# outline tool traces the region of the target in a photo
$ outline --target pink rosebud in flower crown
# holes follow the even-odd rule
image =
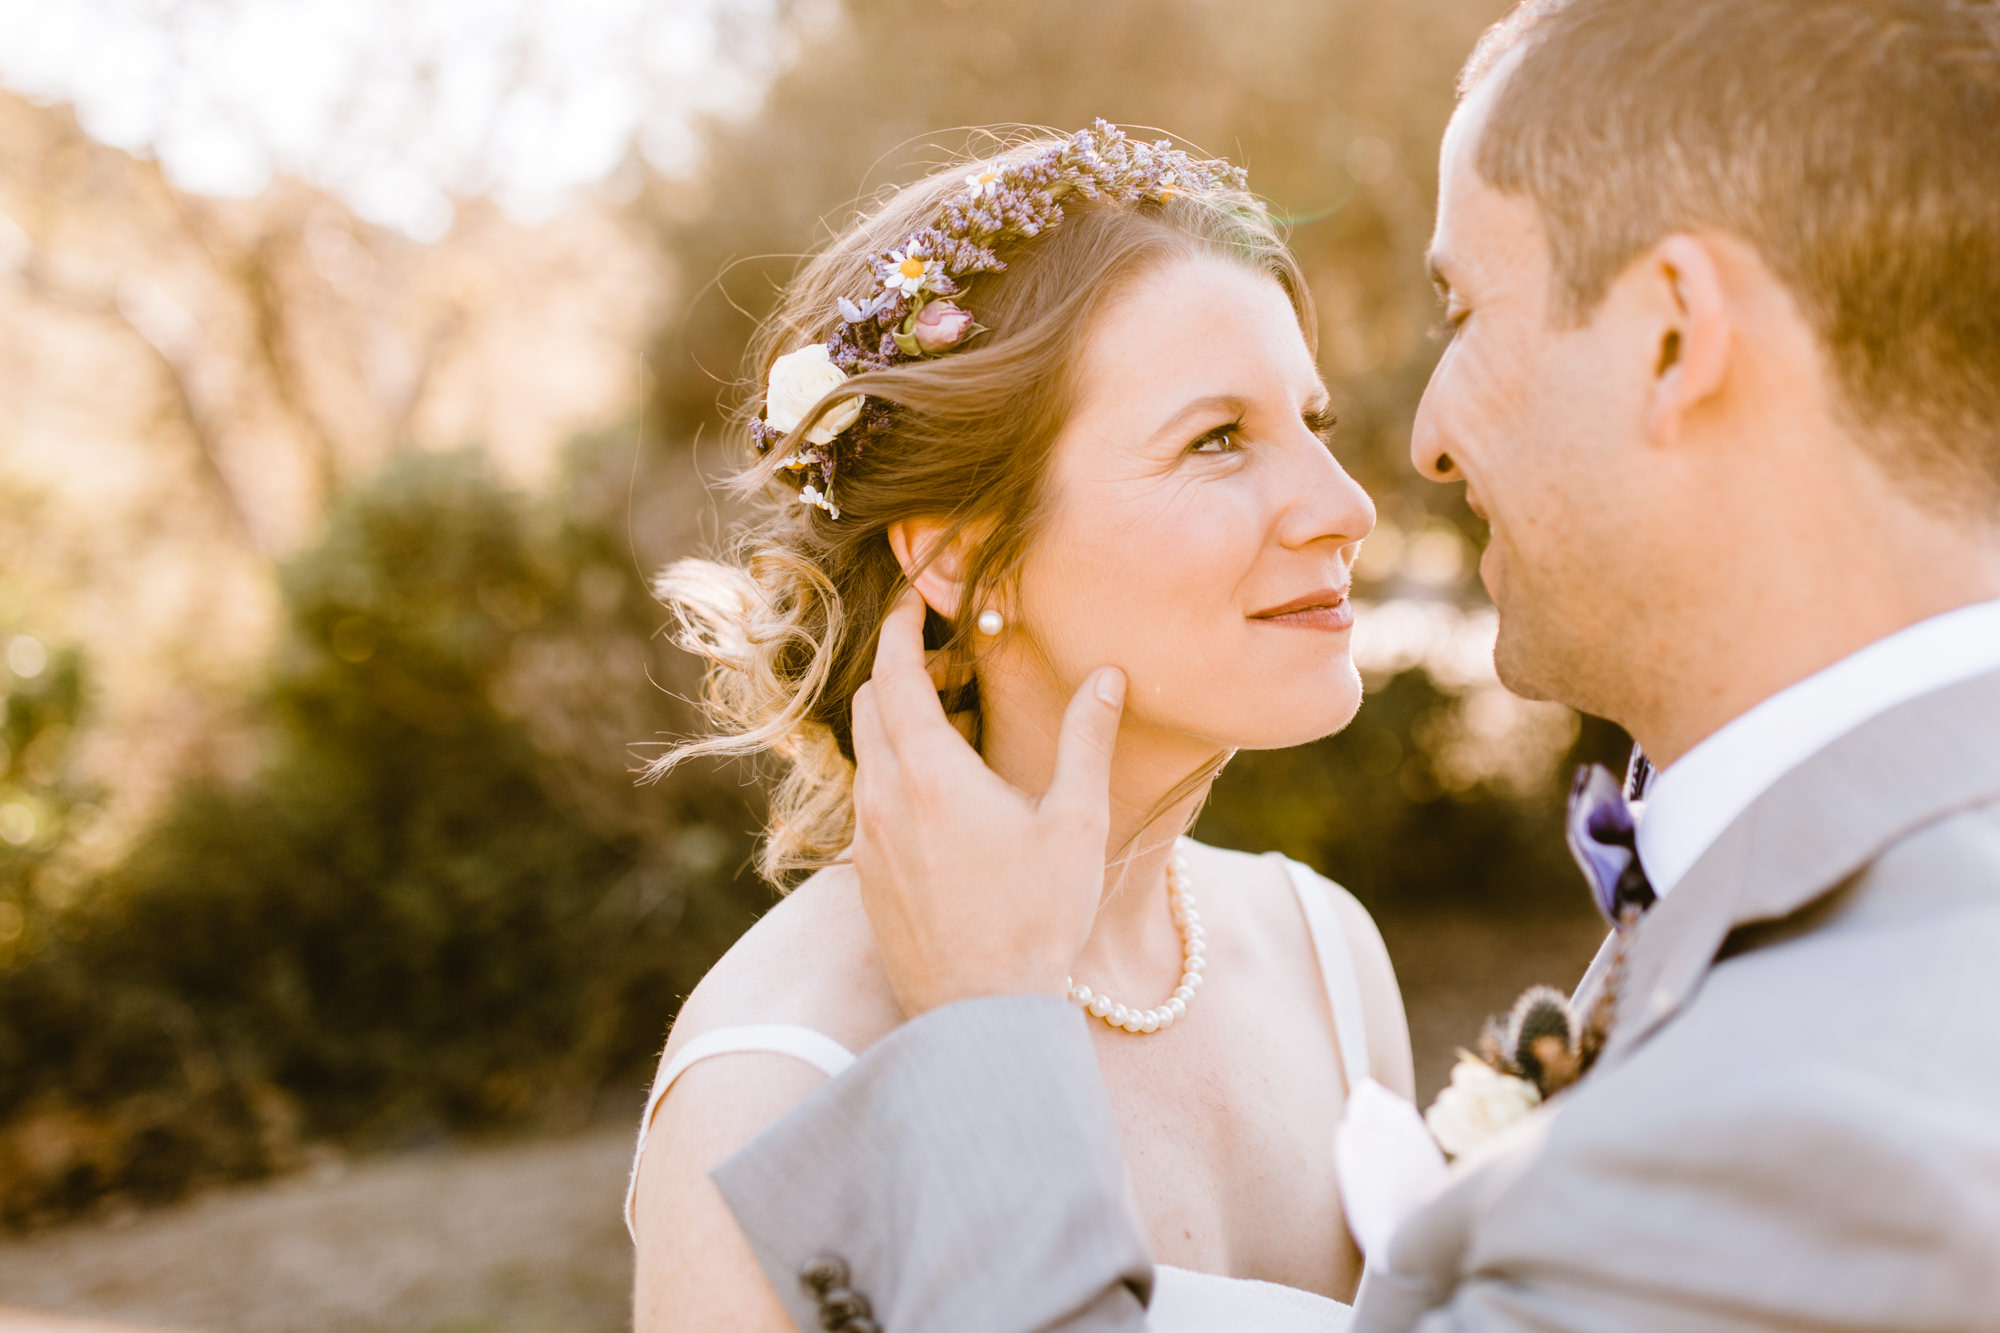
[[[971,314],[950,301],[934,301],[925,305],[917,317],[912,332],[918,346],[927,354],[936,354],[949,350],[964,340],[972,329],[974,322]]]

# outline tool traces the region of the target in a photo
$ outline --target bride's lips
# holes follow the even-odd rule
[[[1320,589],[1286,603],[1253,613],[1250,619],[1276,625],[1325,630],[1345,630],[1352,627],[1354,618],[1346,586]]]

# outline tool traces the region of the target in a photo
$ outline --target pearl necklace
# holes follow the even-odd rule
[[[1204,931],[1188,884],[1184,852],[1177,843],[1167,869],[1167,887],[1170,910],[1183,941],[1183,969],[1178,986],[1163,1005],[1147,1010],[1132,1009],[1069,979],[1068,1000],[1110,1025],[1133,1034],[1149,1034],[1163,1030],[1185,1015],[1186,1007],[1202,984],[1205,965]]]

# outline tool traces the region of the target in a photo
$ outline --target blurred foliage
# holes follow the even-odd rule
[[[580,450],[570,488],[540,508],[497,486],[478,454],[408,457],[333,508],[325,541],[282,572],[290,627],[260,707],[267,761],[249,782],[193,779],[115,871],[72,900],[37,895],[33,865],[14,858],[1,897],[27,916],[0,982],[0,1215],[19,1223],[61,1214],[110,1192],[164,1198],[201,1179],[250,1175],[294,1164],[312,1142],[383,1143],[426,1132],[575,1119],[607,1082],[639,1082],[677,1000],[768,899],[740,869],[752,820],[739,787],[696,775],[665,788],[632,789],[622,744],[648,730],[629,705],[572,691],[644,693],[645,644],[658,617],[600,515],[575,510],[615,448]],[[595,772],[564,761],[562,720],[603,745]]]
[[[70,756],[87,701],[81,655],[68,646],[53,652],[30,634],[1,638],[0,681],[6,682],[6,692],[0,695],[0,970],[30,946],[38,901],[26,888],[43,879],[63,848],[74,823],[87,821],[95,795],[76,778]],[[0,1043],[10,1035],[0,1026]]]
[[[1601,762],[1620,772],[1631,744],[1618,727],[1586,718],[1573,743],[1542,759],[1535,784],[1491,780],[1469,784],[1445,769],[1438,740],[1459,700],[1415,668],[1372,687],[1353,725],[1317,744],[1279,751],[1239,753],[1216,785],[1194,832],[1203,841],[1257,851],[1277,849],[1326,871],[1379,915],[1421,915],[1447,910],[1535,916],[1588,914],[1588,898],[1561,838],[1565,789],[1559,780],[1578,763]]]

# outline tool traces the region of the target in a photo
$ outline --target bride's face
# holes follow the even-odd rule
[[[1054,446],[1048,479],[1049,511],[1029,547],[1010,610],[1012,630],[1000,653],[1061,701],[1099,665],[1118,664],[1129,676],[1126,725],[1191,737],[1207,748],[1279,748],[1315,739],[1344,727],[1359,705],[1361,684],[1350,657],[1350,573],[1356,551],[1376,520],[1372,502],[1341,466],[1323,438],[1328,397],[1284,291],[1271,277],[1221,259],[1193,257],[1154,268],[1100,314],[1086,341],[1081,400]]]

